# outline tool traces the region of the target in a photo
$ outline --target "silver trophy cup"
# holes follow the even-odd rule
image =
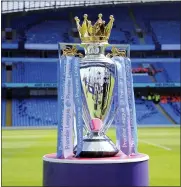
[[[113,106],[113,100],[116,78],[116,67],[113,61],[109,58],[105,56],[105,49],[108,44],[108,40],[110,35],[114,20],[114,18],[111,14],[109,18],[110,19],[107,25],[103,19],[102,21],[102,14],[98,14],[98,18],[94,25],[92,23],[88,18],[88,14],[84,14],[84,19],[81,26],[79,17],[75,17],[77,28],[80,38],[82,42],[81,45],[85,51],[85,57],[81,59],[80,66],[80,70],[82,89],[83,114],[84,126],[87,133],[83,140],[83,148],[80,157],[102,157],[113,156],[118,153],[118,149],[114,144],[106,135],[106,131],[111,125],[114,119],[114,115],[116,114],[116,110]],[[76,145],[74,151],[76,154]]]
[[[119,150],[117,148],[110,138],[108,138],[105,134],[107,130],[112,124],[115,115],[117,110],[113,106],[113,99],[115,83],[116,73],[116,68],[114,62],[109,58],[104,55],[105,47],[108,45],[105,43],[84,43],[80,44],[84,47],[85,53],[85,57],[81,59],[80,66],[80,70],[82,89],[83,115],[84,127],[87,133],[83,140],[83,148],[80,157],[104,157],[113,156],[117,154]],[[74,153],[76,153],[76,146],[74,149]]]

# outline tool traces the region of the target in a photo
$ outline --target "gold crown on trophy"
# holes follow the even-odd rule
[[[98,14],[98,18],[97,22],[93,25],[92,26],[91,21],[88,20],[88,15],[86,14],[84,14],[84,20],[81,27],[80,22],[81,21],[77,18],[79,17],[75,17],[75,22],[76,20],[77,27],[81,41],[84,43],[99,43],[106,42],[107,44],[110,35],[114,20],[114,19],[113,15],[110,15],[110,20],[108,24],[106,25],[104,20],[102,20],[102,14]]]

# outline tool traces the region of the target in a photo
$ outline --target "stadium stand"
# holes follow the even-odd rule
[[[1,74],[2,72],[1,78],[2,76],[2,81],[3,83],[6,82],[6,67],[4,63],[2,63],[1,68]]]
[[[133,82],[136,83],[151,83],[152,81],[148,75],[143,76],[141,75],[136,75],[134,76],[133,77]]]
[[[136,6],[133,8],[133,12],[136,18],[138,25],[141,27],[145,34],[145,42],[151,44],[157,42],[164,44],[179,44],[180,42],[180,12],[178,7],[177,4],[165,4],[164,6],[160,4],[156,6],[152,5],[148,6]],[[171,15],[169,14],[170,10],[172,10],[172,14]],[[176,34],[171,34],[174,33]]]
[[[32,11],[24,13],[10,14],[2,14],[2,30],[11,29],[16,31],[15,38],[8,42],[3,34],[2,39],[2,43],[10,44],[14,43],[18,44],[22,39],[27,44],[32,44],[31,47],[35,44],[39,44],[44,45],[53,44],[57,45],[58,42],[76,42],[77,37],[72,34],[72,28],[75,28],[75,23],[72,24],[74,16],[82,17],[85,12],[89,15],[90,20],[96,19],[98,13],[102,12],[106,23],[110,14],[113,14],[116,20],[110,38],[109,43],[130,44],[133,46],[142,47],[142,50],[145,50],[146,44],[157,46],[161,50],[161,44],[180,44],[180,10],[177,3],[161,4],[143,4],[127,6],[101,6],[101,8],[94,8],[94,14],[92,14],[92,8],[85,7],[81,8],[61,9],[41,11]],[[57,124],[57,101],[56,97],[35,97],[33,98],[12,98],[12,126],[48,126]],[[56,62],[13,62],[13,58],[14,57],[22,57],[27,59],[35,57],[35,51],[30,54],[19,54],[18,49],[11,58],[6,62],[12,62],[12,83],[57,83],[57,66]],[[152,124],[168,125],[174,122],[179,124],[180,116],[180,103],[169,103],[156,105],[149,101],[136,101],[137,121],[139,125]],[[163,71],[152,76],[145,74],[134,74],[133,79],[134,83],[150,83],[154,82],[169,83],[180,83],[180,62],[174,62],[174,57],[172,62],[163,61],[158,58],[158,61],[150,62],[152,68],[157,69],[162,69]],[[6,100],[2,98],[2,126],[6,126]],[[6,66],[3,61],[2,66],[2,82],[5,83],[7,76]],[[137,59],[137,63],[132,63],[132,69],[145,65]],[[149,59],[156,58],[151,53],[145,58]],[[48,57],[58,58],[58,53],[52,54]],[[6,44],[6,49],[12,49],[12,46]],[[164,54],[165,59],[169,56]],[[163,110],[169,115],[167,117]]]
[[[159,43],[164,44],[179,44],[180,42],[180,25],[179,21],[151,21],[151,25],[157,37]],[[171,33],[175,33],[171,35],[173,36],[171,37],[170,38]]]
[[[29,99],[13,99],[12,108],[12,114],[13,126],[41,126],[56,125],[57,123],[57,102],[56,98],[33,98]]]
[[[179,8],[176,3],[171,5],[166,4],[164,5],[139,5],[131,6],[134,8],[130,8],[122,6],[120,12],[119,6],[112,8],[102,7],[101,11],[103,12],[105,18],[109,16],[108,14],[114,14],[115,18],[121,21],[116,21],[116,24],[111,32],[113,33],[110,38],[110,43],[121,43],[140,44],[139,38],[136,32],[137,27],[134,25],[136,23],[143,32],[145,43],[148,44],[158,43],[165,44],[179,44],[180,40],[180,14]],[[17,30],[17,40],[13,40],[12,42],[17,42],[21,36],[22,30],[24,30],[26,34],[26,43],[57,43],[57,41],[66,42],[72,42],[70,35],[71,31],[71,20],[64,11],[59,11],[55,12],[51,11],[47,13],[50,15],[47,19],[46,13],[30,13],[25,16],[16,16],[12,18],[10,24],[12,28]],[[91,9],[80,10],[74,9],[72,14],[80,16],[85,12],[90,15],[92,14]],[[1,28],[6,28],[5,22],[3,23]],[[96,9],[94,12],[94,15],[100,11]],[[130,14],[132,14],[135,19],[135,23],[132,18]],[[173,13],[171,14],[164,14],[168,11]],[[3,20],[6,19],[6,15],[3,15]],[[175,34],[171,34],[173,31]],[[163,14],[160,14],[161,11]],[[5,39],[2,40],[5,42]]]
[[[68,32],[70,28],[70,23],[67,21],[56,21],[48,20],[36,25],[29,29],[26,34],[27,39],[27,43],[43,43],[47,44],[56,43],[59,41],[66,42],[70,42]],[[63,24],[63,28],[62,26]]]
[[[150,125],[157,124],[170,124],[170,123],[160,111],[158,111],[158,110],[153,103],[149,101],[144,101],[146,102],[139,102],[141,103],[136,102],[137,119],[138,124],[152,124]]]
[[[133,10],[135,14],[137,19],[142,20],[140,19],[145,20],[179,20],[180,18],[180,14],[179,7],[177,7],[181,4],[177,3],[158,3],[156,4],[151,4],[147,6],[148,5],[140,4],[138,6],[138,4],[133,7]],[[174,11],[170,13],[171,10],[175,10]]]
[[[158,83],[159,82],[180,82],[180,63],[165,63],[157,62],[159,63],[154,63],[153,66],[155,69],[162,69],[163,71],[163,72],[156,74],[155,77]]]
[[[13,126],[24,126],[25,124],[28,126],[43,126],[56,125],[57,123],[57,102],[56,98],[49,97],[43,98],[38,98],[34,97],[36,98],[22,99],[13,99],[12,111],[13,121]],[[136,101],[137,122],[141,125],[148,124],[154,125],[152,124],[159,125],[168,125],[172,123],[156,108],[156,107],[152,102],[148,101],[141,101]],[[175,119],[176,116],[177,120],[177,124],[179,119],[179,114],[176,115],[172,110],[171,116]],[[163,104],[163,107],[169,109],[171,112],[171,108],[169,108],[169,104]]]
[[[155,63],[154,66],[156,68],[162,68],[163,70],[163,72],[156,75],[155,77],[158,83],[159,82],[180,82],[180,63],[176,63],[172,64],[168,63]],[[171,118],[175,120],[175,122],[179,124],[180,122],[180,114],[181,116],[180,107],[180,103],[174,103],[170,102],[167,104],[160,104],[162,107],[168,114]]]
[[[7,100],[3,99],[0,101],[2,102],[1,105],[1,121],[2,127],[6,126],[6,101]]]
[[[41,62],[28,62],[30,63],[23,62],[13,63],[12,76],[12,81],[15,83],[35,83],[35,82],[39,83],[43,82],[52,83],[56,83],[57,81],[57,75],[56,73],[57,65],[55,62],[51,63],[47,62],[42,64]],[[159,62],[158,63],[154,63],[152,66],[156,69],[163,69],[163,71],[156,74],[155,75],[156,80],[162,82],[179,82],[180,80],[180,63],[174,63],[174,65],[171,63],[161,62],[163,63]],[[150,83],[153,81],[152,80],[148,74],[133,74],[133,81],[136,83]],[[132,67],[133,68],[141,67],[143,65],[140,63],[134,63],[133,62]],[[166,72],[169,76],[166,80],[165,76]],[[3,77],[6,76],[4,72]]]
[[[178,113],[180,112],[176,110],[177,103],[176,105],[171,104],[173,103],[169,103],[167,104],[161,104],[161,106],[166,110],[164,111],[168,111],[167,112],[172,118],[173,119],[175,120],[178,125],[180,122],[180,117],[181,113]]]
[[[57,64],[55,63],[24,63],[21,62],[13,64],[12,77],[13,82],[18,83],[40,83],[42,82],[53,83],[57,82]]]

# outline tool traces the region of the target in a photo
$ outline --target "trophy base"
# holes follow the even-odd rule
[[[149,156],[141,153],[135,155],[129,156],[124,155],[120,151],[116,156],[112,157],[100,158],[80,158],[70,157],[66,159],[58,159],[56,153],[49,154],[43,155],[43,186],[50,187],[54,186],[61,187],[106,187],[111,187],[140,186],[149,186],[149,169],[148,164]]]
[[[96,133],[92,134],[94,135],[91,134],[85,137],[84,138],[83,143],[83,147],[82,151],[79,156],[79,157],[90,158],[95,158],[108,157],[112,157],[116,155],[119,151],[112,141],[113,140],[109,139],[106,135],[99,135]],[[77,146],[75,146],[74,150],[74,154],[76,154],[77,148]]]

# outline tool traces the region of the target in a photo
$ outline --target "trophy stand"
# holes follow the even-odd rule
[[[90,152],[86,152],[84,148],[84,152],[88,158],[83,157],[77,158],[75,156],[71,156],[65,159],[58,159],[56,153],[49,154],[43,155],[43,186],[47,186],[52,187],[52,186],[65,187],[100,187],[110,187],[133,186],[149,186],[149,172],[148,164],[149,156],[144,154],[134,154],[130,156],[126,156],[120,151],[117,155],[108,157],[101,157],[106,155],[108,156],[111,152],[108,155],[104,150],[104,153],[99,151],[95,153],[94,151]],[[97,153],[101,158],[95,158]],[[84,145],[86,143],[84,138]],[[76,149],[76,147],[73,148]]]
[[[149,186],[148,162],[149,158],[146,154],[139,154],[135,156],[131,156],[127,157],[118,155],[114,157],[104,158],[93,158],[85,159],[77,158],[73,157],[68,159],[57,159],[55,154],[48,154],[43,157],[43,186],[75,187],[79,186],[80,187],[110,187],[133,186]]]
[[[76,187],[110,187],[133,186],[149,186],[148,164],[149,156],[137,152],[137,134],[136,115],[132,79],[130,56],[130,45],[109,45],[108,41],[114,20],[114,18],[111,14],[109,23],[105,26],[105,21],[102,20],[102,14],[99,14],[97,22],[92,26],[88,19],[88,15],[85,14],[82,26],[79,24],[80,20],[75,16],[77,26],[82,43],[80,44],[63,43],[59,44],[59,54],[60,60],[58,74],[58,120],[57,153],[47,154],[43,156],[43,186]],[[117,146],[105,135],[107,130],[113,123],[113,119],[116,127],[116,138]],[[83,46],[85,53],[85,57],[81,59],[76,56],[84,57],[78,50]],[[73,124],[75,127],[74,134],[76,137],[73,142]],[[83,129],[86,129],[87,135],[83,137]],[[111,52],[105,55],[105,47]],[[122,50],[116,48],[120,46]]]

